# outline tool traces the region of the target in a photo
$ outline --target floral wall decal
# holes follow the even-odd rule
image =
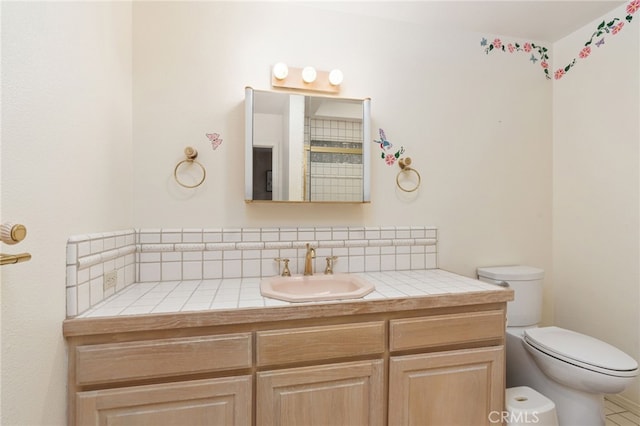
[[[405,151],[404,147],[402,146],[393,154],[393,144],[387,140],[384,130],[381,127],[379,130],[380,140],[375,140],[372,142],[379,144],[382,151],[381,157],[385,162],[388,166],[392,166],[395,162]]]
[[[633,19],[634,15],[640,8],[640,0],[631,0],[626,6],[625,10],[627,14],[624,18],[624,20],[617,17],[610,20],[603,20],[597,27],[591,36],[578,53],[577,58],[573,58],[569,63],[564,66],[557,68],[553,74],[555,80],[559,80],[576,65],[578,59],[586,59],[592,54],[592,44],[599,48],[605,44],[605,38],[608,34],[613,36],[617,34],[624,28],[625,22],[630,23]],[[529,60],[534,64],[539,60],[546,78],[550,80],[548,48],[529,42],[521,43],[504,43],[500,38],[496,38],[490,43],[484,36],[481,40],[480,45],[485,48],[485,54],[496,51],[500,51],[509,53],[520,52],[531,53]]]
[[[380,127],[379,130],[380,140],[373,140],[374,143],[379,144],[381,151],[382,149],[381,157],[385,162],[387,166],[393,166],[397,160],[400,170],[396,177],[396,184],[400,190],[410,193],[416,191],[420,185],[421,181],[420,173],[414,168],[410,166],[412,162],[411,158],[407,157],[403,158],[399,157],[405,152],[405,148],[402,146],[398,149],[393,149],[393,144],[387,140],[384,130]],[[406,182],[401,183],[401,178],[406,176],[409,174],[413,174],[413,181],[407,186]]]
[[[500,38],[495,38],[493,42],[488,43],[487,39],[483,37],[480,44],[485,48],[485,53],[488,54],[495,50],[500,50],[504,52],[514,53],[515,52],[523,52],[532,54],[529,59],[534,65],[540,59],[540,65],[544,72],[547,79],[550,79],[549,72],[549,62],[548,50],[546,47],[529,42],[526,42],[522,44],[516,42],[504,44]]]

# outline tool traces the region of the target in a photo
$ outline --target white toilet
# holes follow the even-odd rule
[[[515,300],[507,303],[506,361],[507,367],[507,387],[529,386],[555,402],[560,426],[601,426],[605,425],[604,410],[604,395],[619,393],[638,375],[638,362],[618,349],[597,339],[575,332],[557,327],[538,327],[542,310],[542,286],[543,270],[526,266],[500,266],[477,268],[478,276],[481,281],[511,287],[514,291]]]

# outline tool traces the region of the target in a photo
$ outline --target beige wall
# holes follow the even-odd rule
[[[553,215],[553,269],[555,322],[560,326],[589,334],[616,346],[640,361],[640,130],[639,126],[640,108],[639,64],[640,32],[636,20],[625,26],[619,34],[606,36],[604,48],[593,47],[591,56],[579,62],[564,78],[554,84]],[[569,63],[602,20],[598,20],[553,45],[557,67],[562,60]],[[622,396],[640,409],[640,380],[636,381]],[[625,17],[624,8],[618,8],[608,17]]]
[[[441,266],[472,277],[478,265],[524,263],[550,270],[551,198],[551,86],[537,65],[532,65],[527,56],[486,55],[479,42],[483,34],[447,32],[446,27],[434,28],[333,12],[295,4],[267,3],[239,4],[204,2],[188,4],[135,2],[134,7],[134,147],[136,162],[134,173],[134,226],[162,227],[205,226],[256,226],[344,224],[387,225],[435,224],[441,230]],[[279,60],[298,67],[309,64],[325,70],[340,67],[345,75],[341,96],[372,99],[373,134],[381,126],[392,143],[403,146],[422,176],[422,188],[411,197],[394,187],[398,167],[387,167],[379,156],[379,147],[373,146],[371,205],[353,206],[246,205],[244,201],[244,87],[270,89],[270,67]],[[196,191],[183,190],[173,183],[172,171],[187,144],[195,145],[208,172],[207,182]],[[225,139],[219,150],[212,151],[204,133],[216,131]]]
[[[486,34],[462,33],[306,8],[299,4],[198,2],[177,4],[168,2],[105,3],[2,3],[2,220],[23,221],[31,233],[23,244],[2,251],[32,251],[31,263],[2,268],[2,425],[65,424],[65,350],[60,327],[64,314],[64,247],[68,235],[136,227],[211,227],[313,225],[436,225],[440,231],[440,266],[471,277],[479,265],[523,263],[546,269],[545,322],[552,322],[551,280],[563,282],[557,290],[559,323],[597,335],[626,325],[638,310],[637,272],[629,258],[609,256],[596,263],[587,251],[567,263],[565,255],[587,246],[612,254],[609,231],[628,256],[638,255],[637,246],[619,227],[620,209],[601,210],[602,217],[574,231],[574,210],[571,175],[562,172],[573,167],[580,173],[577,186],[586,192],[601,184],[573,162],[572,146],[564,140],[591,122],[590,133],[579,137],[596,146],[597,119],[605,112],[615,121],[634,111],[604,100],[612,93],[605,89],[598,95],[599,107],[585,112],[578,126],[568,106],[570,97],[589,92],[610,69],[595,63],[577,67],[555,87],[526,58],[500,54],[485,55],[478,42]],[[388,167],[375,154],[372,160],[372,203],[359,206],[246,205],[243,199],[243,88],[269,89],[269,67],[277,61],[326,69],[340,67],[345,74],[342,96],[372,98],[373,131],[382,126],[393,144],[403,145],[422,176],[422,187],[412,198],[394,188],[397,169]],[[599,176],[611,180],[615,191],[600,190],[600,197],[584,197],[579,212],[592,212],[603,203],[595,202],[615,195],[632,233],[638,234],[637,147],[622,146],[616,154],[604,149],[589,157],[628,164],[631,171]],[[187,144],[196,147],[209,175],[204,185],[196,191],[183,190],[173,182],[173,170]],[[602,294],[595,278],[578,292],[580,302],[573,301],[571,282],[582,285],[584,265],[601,278],[621,263],[628,269],[615,280],[621,291]],[[626,66],[616,72],[638,72],[637,57],[629,58],[628,49],[616,50],[602,50]],[[555,190],[554,247],[561,268],[551,268],[552,216],[552,185]],[[594,316],[610,296],[626,308],[611,310],[608,318]],[[225,142],[213,152],[204,133],[219,132]],[[574,51],[584,40],[558,42],[557,49]],[[552,129],[561,140],[552,152]],[[589,321],[578,321],[586,314],[581,306],[588,306]],[[614,344],[626,345],[620,331]],[[574,234],[590,238],[571,241]],[[552,88],[558,91],[552,104]]]
[[[57,3],[2,2],[2,171],[1,220],[24,223],[29,231],[26,240],[16,246],[1,246],[4,253],[30,252],[34,257],[28,263],[1,267],[1,374],[2,392],[0,425],[65,425],[66,355],[62,332],[62,321],[65,316],[65,246],[68,236],[84,232],[121,229],[131,225],[132,192],[131,4],[117,2]]]

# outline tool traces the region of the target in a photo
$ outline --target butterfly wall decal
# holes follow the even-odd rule
[[[214,150],[218,148],[221,144],[223,140],[221,139],[219,134],[217,133],[207,133],[206,135],[207,137],[210,141]]]
[[[383,150],[387,150],[391,148],[393,146],[386,138],[386,136],[382,128],[379,129],[380,140],[374,140],[374,143],[378,143]]]

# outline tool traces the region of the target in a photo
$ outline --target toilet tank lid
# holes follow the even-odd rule
[[[520,265],[515,265],[511,266],[504,266],[482,267],[478,268],[477,272],[479,276],[496,280],[503,280],[507,281],[511,280],[515,281],[522,280],[534,280],[543,278],[544,274],[544,270],[535,267]]]

